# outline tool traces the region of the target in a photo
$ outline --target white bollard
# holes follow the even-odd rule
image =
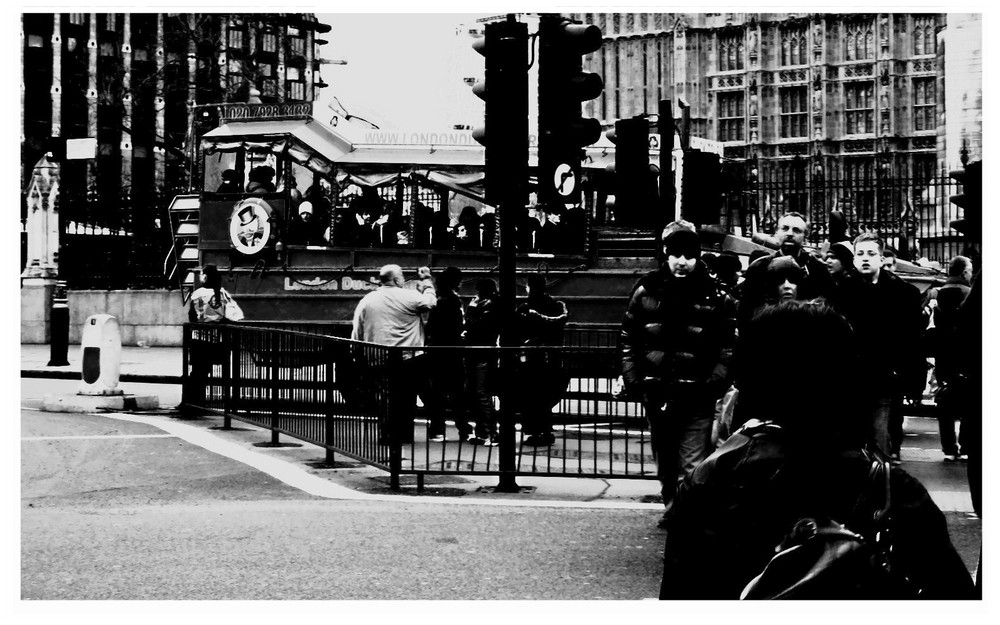
[[[122,395],[123,391],[117,388],[120,376],[121,350],[122,352],[120,329],[116,318],[108,314],[97,314],[89,317],[85,322],[81,338],[82,362],[82,383],[78,392],[79,395]]]

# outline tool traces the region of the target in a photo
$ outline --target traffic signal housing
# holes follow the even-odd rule
[[[719,224],[722,191],[720,157],[716,154],[688,148],[683,154],[681,190],[681,212],[682,218],[698,225]]]
[[[950,226],[961,233],[968,239],[972,241],[981,242],[982,238],[982,174],[981,161],[976,161],[965,166],[964,170],[954,170],[949,173],[950,177],[962,185],[962,193],[950,197],[950,202],[963,209],[962,218],[951,222]]]
[[[472,47],[485,57],[485,78],[473,86],[473,92],[485,102],[484,125],[473,129],[473,138],[485,147],[485,193],[488,203],[498,207],[506,198],[523,206],[527,199],[528,168],[527,163],[528,148],[527,25],[513,20],[486,24],[485,36],[476,40]]]
[[[615,121],[615,127],[607,132],[606,136],[615,146],[614,178],[615,196],[614,210],[616,223],[632,226],[640,226],[644,215],[651,212],[652,207],[649,203],[655,191],[655,179],[651,178],[649,152],[649,123],[643,116]]]
[[[598,26],[580,24],[556,14],[541,14],[539,25],[538,78],[538,163],[539,200],[544,203],[574,204],[580,201],[580,179],[583,148],[597,141],[600,137],[602,128],[599,120],[582,117],[582,102],[598,97],[603,92],[603,80],[596,74],[583,71],[583,55],[599,50],[604,40]]]

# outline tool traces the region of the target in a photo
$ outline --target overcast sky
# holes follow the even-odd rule
[[[482,113],[482,103],[461,80],[468,75],[482,77],[483,58],[470,47],[467,39],[456,34],[456,28],[462,24],[475,26],[479,14],[414,14],[392,13],[370,14],[319,14],[318,18],[333,29],[322,37],[330,42],[321,49],[322,58],[347,60],[347,65],[324,65],[321,71],[325,82],[330,85],[321,91],[320,102],[324,104],[335,96],[349,113],[375,121],[383,128],[443,130],[456,123],[479,123],[481,119],[462,119]]]

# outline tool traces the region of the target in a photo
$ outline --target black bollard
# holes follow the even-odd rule
[[[58,281],[54,292],[50,317],[50,359],[47,366],[68,366],[69,323],[70,319],[68,302],[67,285],[65,281]]]

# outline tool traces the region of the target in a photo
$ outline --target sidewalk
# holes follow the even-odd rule
[[[159,395],[161,408],[172,414],[137,414],[133,416],[169,431],[174,423],[192,426],[230,449],[243,449],[257,457],[279,459],[285,463],[285,471],[341,485],[361,494],[391,494],[388,474],[339,455],[335,467],[316,466],[324,454],[321,448],[283,436],[282,441],[302,446],[272,448],[256,446],[271,439],[267,430],[237,422],[231,432],[214,429],[222,423],[221,416],[178,420],[174,411],[180,399],[182,351],[180,347],[123,347],[120,372],[122,383],[130,383],[129,392]],[[656,480],[552,477],[519,477],[516,482],[525,489],[519,494],[494,493],[491,489],[499,483],[497,476],[443,475],[426,475],[424,493],[429,496],[470,498],[509,502],[514,500],[536,505],[546,502],[559,502],[563,505],[605,507],[623,506],[648,509],[658,513],[663,507],[658,502],[659,484]],[[49,367],[50,349],[49,345],[21,345],[22,406],[30,407],[46,393],[71,393],[81,378],[81,349],[79,345],[71,345],[68,352],[69,367]],[[932,496],[945,511],[971,511],[967,487],[955,492],[933,489]],[[922,465],[937,462],[939,454],[935,445],[925,448],[905,447],[904,460]],[[416,477],[404,474],[400,482],[406,495],[416,494]],[[37,379],[25,395],[24,378],[48,378],[62,381],[44,382]]]
[[[366,466],[338,454],[336,467],[318,467],[314,464],[324,456],[321,448],[285,437],[281,441],[302,446],[272,448],[255,446],[271,439],[268,431],[236,421],[232,431],[222,431],[211,428],[221,425],[222,418],[213,416],[181,420],[169,415],[136,413],[126,417],[148,422],[167,431],[195,428],[215,440],[209,447],[219,446],[215,453],[239,455],[246,451],[262,460],[279,459],[286,467],[273,475],[279,479],[318,479],[349,488],[361,496],[398,494],[389,489],[389,475],[383,471]],[[545,505],[545,501],[557,505],[605,507],[631,507],[651,510],[656,516],[662,508],[658,498],[659,484],[656,480],[626,479],[520,477],[517,481],[523,490],[519,493],[492,493],[499,480],[496,476],[426,475],[424,493],[430,500],[442,497],[492,501],[521,502],[525,505]],[[182,352],[181,347],[123,347],[120,372],[123,384],[131,382],[130,391],[159,394],[162,407],[176,406],[180,391]],[[67,356],[69,366],[49,367],[50,345],[21,345],[21,377],[65,380],[45,383],[38,379],[22,398],[22,406],[33,407],[41,398],[41,393],[70,393],[81,378],[81,349],[79,345],[70,345]],[[416,477],[404,474],[401,479],[403,497],[416,495]]]
[[[182,347],[155,347],[143,348],[130,346],[122,348],[120,373],[122,382],[180,383],[182,371]],[[22,377],[41,377],[61,379],[81,379],[81,347],[77,345],[69,345],[67,357],[70,366],[53,367],[47,366],[50,359],[50,345],[21,344],[21,367]]]

